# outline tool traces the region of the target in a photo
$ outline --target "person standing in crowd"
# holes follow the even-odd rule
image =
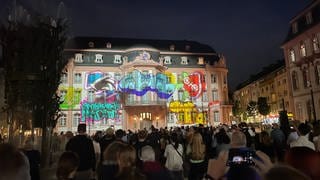
[[[39,172],[40,164],[40,153],[39,151],[34,149],[33,146],[33,142],[31,138],[32,137],[30,137],[25,140],[23,149],[22,150],[24,154],[25,154],[29,161],[30,168],[30,172],[31,180],[40,180],[40,170]]]
[[[273,162],[274,162],[275,156],[275,154],[274,149],[272,145],[272,141],[269,135],[266,131],[262,131],[259,136],[259,141],[258,145],[259,144],[256,148],[256,150],[259,150],[263,152],[268,155]]]
[[[141,156],[140,158],[143,162],[142,168],[142,172],[146,175],[148,180],[173,180],[169,173],[169,171],[163,167],[162,166],[160,163],[161,162],[156,161],[155,156],[155,152],[153,148],[151,146],[147,145],[148,146],[144,146],[141,150]]]
[[[203,177],[206,171],[205,157],[206,149],[205,145],[204,145],[202,137],[200,133],[196,132],[193,136],[191,143],[187,148],[187,149],[186,153],[189,158],[190,164],[190,171],[188,177],[188,179],[197,180],[201,180]]]
[[[27,157],[16,148],[13,145],[5,143],[6,144],[0,144],[0,180],[31,180],[30,173],[29,163]]]
[[[70,152],[64,152],[60,157],[58,162],[56,174],[58,180],[73,180],[75,177],[76,172],[79,165],[79,158],[76,153]]]
[[[230,139],[228,135],[227,134],[227,133],[224,128],[220,128],[219,132],[215,135],[215,139],[217,144],[216,147],[216,152],[217,156],[221,151],[228,151],[230,147]]]
[[[66,151],[70,151],[75,153],[79,156],[80,160],[80,162],[79,166],[77,170],[76,177],[77,180],[87,180],[91,178],[93,172],[91,171],[95,171],[95,167],[96,163],[95,154],[93,143],[91,139],[87,136],[86,131],[86,124],[79,124],[78,127],[78,135],[77,135],[71,139],[69,141],[66,146]]]
[[[301,123],[298,127],[298,129],[299,135],[300,135],[298,139],[294,141],[290,144],[290,148],[295,147],[307,147],[313,150],[315,150],[315,146],[314,146],[313,142],[309,141],[309,134],[311,129],[309,125],[305,123]]]
[[[179,145],[177,134],[174,132],[172,132],[170,136],[170,144],[167,144],[165,149],[164,156],[166,159],[165,166],[170,172],[173,179],[182,180],[183,180],[183,151],[184,153],[183,147],[180,143]]]
[[[286,147],[286,138],[284,132],[280,129],[278,124],[274,123],[273,126],[273,130],[271,132],[271,137],[273,141],[273,146],[274,146],[278,162],[279,161],[283,161],[284,156]]]
[[[110,143],[111,145],[112,141],[113,143],[115,139],[113,127],[112,129],[111,127],[106,130],[106,134],[104,135],[100,141],[100,145],[101,151],[103,153]],[[103,159],[102,155],[101,153],[101,159]]]
[[[320,123],[318,120],[313,127],[313,142],[315,146],[316,151],[319,152],[320,152]]]
[[[118,170],[116,177],[117,180],[145,180],[146,178],[147,177],[137,171],[137,169],[135,165],[136,161],[136,152],[134,147],[130,145],[126,144],[125,144],[123,148],[119,149],[118,153],[118,157],[117,160],[119,169]]]

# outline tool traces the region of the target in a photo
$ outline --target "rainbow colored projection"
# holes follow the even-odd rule
[[[157,93],[158,97],[164,99],[168,99],[173,93],[175,89],[175,85],[169,83],[168,78],[165,74],[161,73],[157,73],[156,75],[151,74],[142,72],[137,70],[134,70],[122,78],[119,83],[119,88],[121,92],[127,93],[134,94],[138,96],[142,96],[148,92],[148,91],[152,91]]]

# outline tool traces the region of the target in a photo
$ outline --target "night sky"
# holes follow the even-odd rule
[[[213,47],[218,53],[222,53],[226,57],[229,70],[229,84],[231,89],[246,79],[252,74],[259,72],[263,67],[275,62],[278,59],[283,58],[283,53],[280,47],[289,29],[289,21],[293,17],[305,7],[312,0],[201,0],[195,0],[191,1],[183,0],[64,0],[65,7],[60,9],[63,14],[71,19],[71,36],[92,36],[115,37],[137,38],[179,40],[192,40],[207,44]],[[21,0],[25,5],[35,9],[39,9],[39,2],[46,0]],[[1,0],[0,5],[2,13],[11,0]],[[47,0],[47,7],[51,7],[60,0]],[[55,8],[47,8],[46,12],[50,11]]]

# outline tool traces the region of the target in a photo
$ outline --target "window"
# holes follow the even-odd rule
[[[294,49],[290,49],[289,52],[289,57],[291,62],[295,62],[296,61]]]
[[[316,84],[318,84],[319,86],[320,82],[320,65],[318,62],[318,65],[317,63],[315,67],[314,65],[315,72],[315,76]]]
[[[89,90],[88,93],[88,102],[92,103],[92,101],[93,103],[95,99],[94,92],[93,90]]]
[[[61,83],[66,84],[67,84],[67,81],[68,77],[67,73],[62,73],[61,76]]]
[[[119,72],[115,73],[114,77],[115,79],[115,80],[119,81],[121,78],[121,73],[117,73]]]
[[[66,90],[60,90],[60,99],[61,101],[65,101],[66,96],[67,92]]]
[[[298,32],[298,26],[297,22],[294,22],[292,25],[292,31],[294,34]]]
[[[59,119],[59,123],[60,127],[65,127],[66,125],[67,115],[63,113],[62,113],[60,118]]]
[[[227,78],[228,77],[224,76],[223,83],[226,84],[227,84]]]
[[[297,77],[297,73],[298,72],[294,71],[292,73],[292,79],[293,89],[296,90],[299,88],[298,83],[299,85],[298,75]]]
[[[172,63],[171,58],[170,56],[165,56],[164,59],[164,64],[171,64]]]
[[[283,79],[283,84],[286,84],[286,79]]]
[[[94,48],[94,43],[93,42],[89,42],[88,45],[90,48]]]
[[[184,57],[181,57],[181,64],[186,65],[188,64],[188,58],[186,56],[182,56]]]
[[[75,90],[73,96],[73,103],[76,104],[80,104],[81,98],[81,90]]]
[[[74,76],[74,83],[77,84],[81,84],[82,82],[82,74],[80,73],[75,73]]]
[[[317,37],[315,35],[312,40],[313,46],[314,53],[315,52],[319,50],[319,42]]]
[[[214,122],[220,122],[220,120],[219,111],[214,111]]]
[[[122,63],[121,56],[122,55],[114,55],[114,64],[121,64]]]
[[[301,119],[302,117],[302,104],[298,102],[296,105],[297,113],[296,111],[297,114],[296,119]]]
[[[206,90],[205,89],[202,95],[202,101],[207,102],[208,102],[208,94]]]
[[[74,113],[73,116],[73,125],[71,126],[76,127],[77,127],[80,121],[81,116],[80,113]]]
[[[302,71],[303,75],[303,79],[304,87],[306,88],[310,86],[310,80],[308,75],[308,71],[309,70],[305,69]]]
[[[111,49],[112,45],[109,41],[106,45],[107,48],[110,49]]]
[[[75,56],[75,62],[82,63],[83,61],[83,54],[80,53],[76,53]]]
[[[170,45],[169,49],[171,50],[169,51],[175,51],[175,45]]]
[[[203,65],[204,63],[204,57],[199,57],[198,59],[198,63],[199,65]]]
[[[95,63],[103,63],[103,55],[101,54],[96,54],[95,57]]]
[[[311,12],[308,12],[306,15],[306,20],[307,24],[311,24],[313,20]]]
[[[213,83],[217,83],[217,78],[215,74],[211,74],[211,81],[212,85]]]
[[[302,42],[300,45],[300,53],[301,57],[305,57],[306,55],[306,48],[305,43]]]
[[[284,90],[284,96],[287,96],[288,92],[287,90]]]
[[[279,80],[277,84],[278,84],[278,85],[279,87],[281,83],[280,82]]]
[[[218,90],[212,90],[212,95],[213,101],[215,101],[219,100],[218,94]]]

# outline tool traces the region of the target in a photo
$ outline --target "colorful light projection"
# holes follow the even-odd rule
[[[184,85],[184,89],[189,92],[189,95],[196,98],[200,96],[203,92],[204,91],[206,86],[204,78],[204,75],[200,72],[195,72],[191,74],[183,79]]]
[[[81,100],[81,95],[82,89],[80,88],[75,88],[71,87],[65,88],[67,87],[63,87],[59,89],[61,90],[65,90],[67,91],[64,97],[62,97],[64,101],[60,104],[60,108],[63,109],[71,109],[75,107],[76,105],[80,104]]]
[[[96,71],[92,72],[89,72],[86,76],[85,85],[85,89],[87,89],[87,90],[92,88],[92,85],[98,80],[104,77],[104,73],[103,73],[100,71]]]
[[[158,97],[164,99],[168,99],[173,93],[175,89],[174,85],[169,83],[168,78],[165,74],[159,73],[155,75],[147,73],[142,72],[137,70],[134,70],[122,78],[119,83],[119,87],[120,91],[127,93],[134,94],[138,96],[142,96],[148,92],[148,91],[152,91],[157,93]]]
[[[178,122],[181,124],[195,124],[193,123],[199,124],[203,124],[205,121],[205,117],[202,112],[198,112],[195,105],[191,102],[189,101],[185,102],[177,101],[173,101],[169,103],[169,109],[171,113],[176,113],[178,118]]]
[[[108,103],[89,103],[85,101],[81,103],[81,122],[90,122],[101,121],[105,119],[107,120],[110,119],[119,119],[119,111],[121,106],[120,105],[118,102]]]

